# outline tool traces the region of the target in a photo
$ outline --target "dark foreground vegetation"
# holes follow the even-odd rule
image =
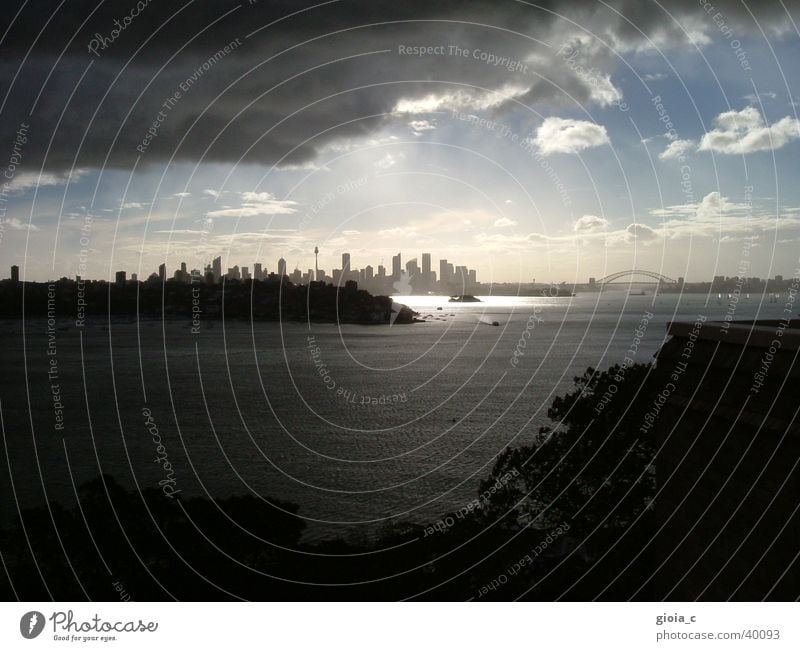
[[[499,457],[490,476],[483,480],[473,503],[429,526],[397,525],[367,541],[334,540],[313,544],[300,541],[304,528],[298,506],[252,495],[218,500],[166,496],[159,488],[128,492],[107,475],[78,487],[78,501],[29,510],[0,533],[0,544],[6,571],[0,574],[0,595],[7,600],[114,600],[123,595],[135,600],[222,600],[227,599],[276,600],[503,599],[648,599],[643,580],[655,563],[646,547],[655,529],[651,503],[656,489],[652,464],[654,445],[637,431],[651,392],[649,366],[639,365],[627,369],[621,382],[619,366],[600,374],[590,369],[576,380],[575,391],[555,400],[548,413],[553,425],[540,431],[527,446],[506,449]],[[596,404],[613,383],[617,396],[597,415]]]
[[[245,281],[227,281],[223,284],[167,282],[153,281],[116,284],[104,282],[63,279],[49,283],[24,282],[0,282],[0,318],[43,317],[73,320],[80,324],[86,319],[103,319],[118,317],[185,319],[196,323],[199,328],[208,321],[222,318],[264,321],[304,321],[365,324],[387,324],[391,322],[393,309],[397,311],[395,323],[411,323],[415,314],[407,307],[393,303],[391,297],[374,296],[350,283],[343,287],[314,282],[310,286],[296,285],[289,282]]]

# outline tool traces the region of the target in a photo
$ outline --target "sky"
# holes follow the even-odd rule
[[[65,3],[44,1],[9,3],[0,26],[0,251],[5,269],[16,263],[27,281],[73,276],[110,279],[118,269],[146,277],[161,264],[201,269],[219,254],[225,267],[260,262],[272,272],[282,256],[291,268],[310,269],[318,245],[320,267],[330,272],[349,251],[353,267],[391,265],[392,254],[419,259],[423,252],[477,269],[482,282],[579,282],[636,267],[699,282],[716,275],[773,277],[800,275],[800,119],[800,35],[798,2],[608,0],[604,2],[525,2],[517,0],[458,2],[234,1]]]

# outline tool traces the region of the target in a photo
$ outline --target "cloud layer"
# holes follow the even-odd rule
[[[222,0],[185,4],[152,2],[115,35],[115,22],[127,18],[127,4],[43,1],[3,13],[15,22],[6,26],[0,86],[5,92],[0,142],[10,142],[22,121],[31,120],[30,141],[23,152],[27,170],[61,171],[76,166],[84,168],[146,166],[172,159],[295,165],[313,160],[326,145],[370,134],[396,118],[395,109],[412,112],[447,106],[526,114],[523,106],[565,106],[604,105],[621,99],[608,74],[619,62],[611,47],[626,52],[702,40],[717,27],[698,18],[697,2],[685,0],[670,3],[669,14],[648,2],[613,0],[609,3],[587,2],[498,3],[493,0],[423,2],[351,1],[318,4],[305,0],[262,0],[256,3]],[[722,2],[727,22],[743,36],[763,29],[770,35],[786,28],[785,8],[776,2],[751,6]],[[604,142],[601,128],[562,124],[544,146],[548,152],[575,151]],[[706,147],[726,151],[763,146],[764,135],[720,127],[720,133],[710,134]],[[399,54],[399,46],[441,46],[441,54],[418,56]],[[768,133],[773,139],[794,137],[794,123],[779,123]],[[487,54],[484,58],[451,54],[450,45]],[[410,117],[415,134],[430,129],[425,117]],[[569,57],[558,49],[564,42],[572,48]],[[596,38],[587,37],[587,24]]]

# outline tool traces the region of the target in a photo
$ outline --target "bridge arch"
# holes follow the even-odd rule
[[[676,280],[675,280],[657,272],[639,269],[631,269],[610,274],[595,281],[598,284],[608,284],[629,276],[644,276],[655,280],[659,282],[676,284]]]

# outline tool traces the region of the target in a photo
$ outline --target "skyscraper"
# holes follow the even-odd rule
[[[260,263],[254,263],[253,268],[253,280],[263,280],[262,264]]]
[[[286,269],[287,267],[285,259],[281,258],[280,258],[278,262],[278,269],[277,273],[279,277],[282,277],[286,275]]]
[[[342,253],[342,274],[345,279],[349,279],[350,275],[351,267],[350,253]]]
[[[212,263],[213,283],[219,283],[222,277],[221,255],[213,259]]]
[[[12,265],[11,268],[11,278],[12,282],[16,283],[19,282],[19,267],[16,265]]]
[[[401,254],[399,251],[398,254],[392,257],[392,279],[397,280],[401,279],[402,271]]]
[[[440,282],[446,283],[450,280],[448,271],[449,267],[447,259],[440,259],[440,269],[439,274],[440,278]]]
[[[165,263],[161,263],[158,268],[158,273],[159,281],[163,283],[166,281],[166,267]]]
[[[431,253],[422,253],[422,273],[427,281],[429,277],[431,270]]]

